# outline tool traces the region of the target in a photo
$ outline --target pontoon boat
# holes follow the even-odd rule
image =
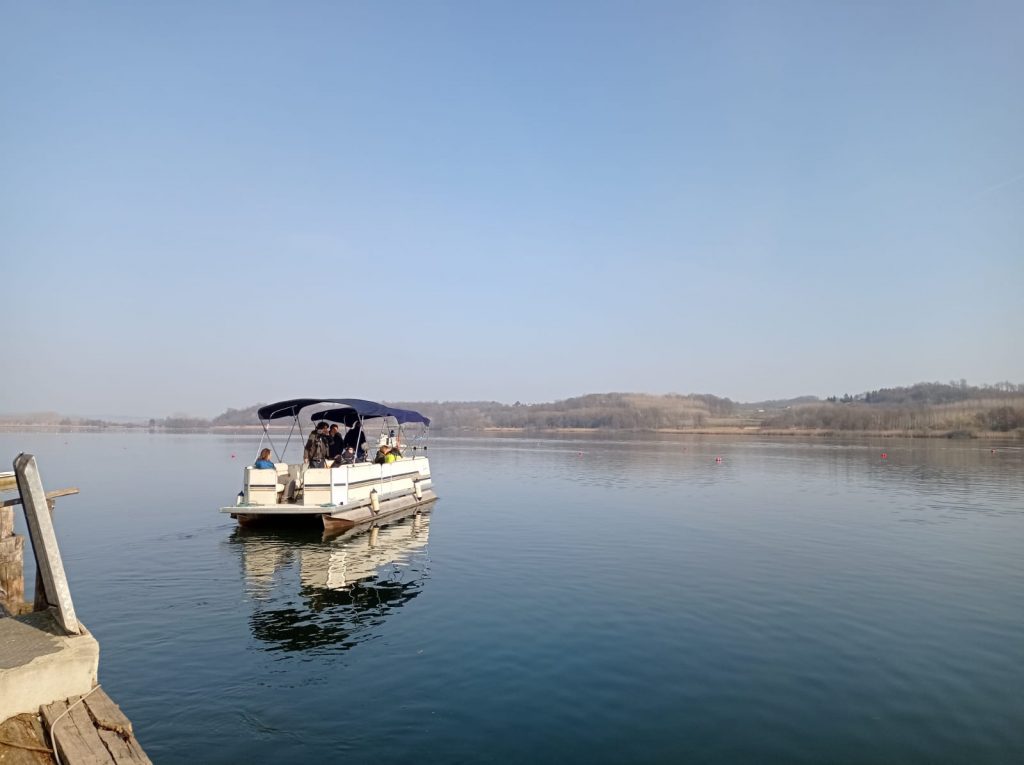
[[[325,530],[336,531],[399,514],[435,501],[424,435],[431,420],[419,413],[360,399],[328,399],[302,398],[262,406],[257,412],[263,431],[257,455],[266,441],[272,451],[274,468],[261,469],[251,465],[245,468],[242,489],[234,506],[220,508],[244,525],[273,520],[321,520]],[[294,438],[301,412],[313,423],[328,422],[356,437],[357,449],[361,437],[366,439],[365,450],[359,449],[351,463],[311,467],[300,452],[297,459],[286,460],[289,448],[301,450],[306,442],[302,437]],[[270,427],[272,420],[292,417],[291,429],[280,451],[274,442]],[[402,457],[383,463],[372,462],[377,445],[396,448]],[[423,426],[415,436],[406,432],[406,425]]]

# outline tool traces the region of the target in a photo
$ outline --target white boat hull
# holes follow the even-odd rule
[[[238,505],[220,508],[244,525],[266,522],[320,520],[326,530],[339,530],[389,517],[434,502],[437,498],[432,489],[429,462],[426,457],[416,456],[385,464],[360,463],[332,468],[309,469],[299,465],[278,464],[275,470],[246,468],[244,486]]]

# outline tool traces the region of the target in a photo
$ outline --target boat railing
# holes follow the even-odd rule
[[[372,490],[374,484],[399,480],[404,476],[423,472],[428,464],[426,456],[415,455],[390,463],[358,462],[337,467],[311,468],[304,464],[276,463],[274,469],[262,469],[251,466],[245,467],[244,486],[240,504],[252,506],[345,504],[353,499],[363,501],[368,499],[362,495]],[[382,484],[377,493],[382,494],[386,491]]]

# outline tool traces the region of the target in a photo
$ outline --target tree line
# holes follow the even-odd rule
[[[687,395],[672,394],[661,396],[643,394],[607,393],[586,395],[552,403],[524,404],[517,402],[511,405],[494,402],[399,402],[397,406],[416,409],[431,417],[434,425],[447,429],[487,429],[491,428],[526,429],[584,429],[639,430],[681,429],[707,426],[711,421],[731,417],[737,410],[737,405],[731,400],[707,394]]]
[[[993,385],[972,386],[963,379],[947,383],[929,382],[902,387],[885,388],[856,395],[830,396],[823,402],[788,408],[766,417],[763,426],[767,428],[799,428],[847,431],[895,431],[967,435],[976,431],[1009,432],[1024,429],[1024,385],[1004,382]]]
[[[432,418],[432,429],[444,431],[497,429],[551,430],[556,429],[585,429],[643,431],[742,428],[746,431],[771,431],[801,429],[821,431],[875,431],[968,434],[981,431],[1024,434],[1024,385],[1007,382],[974,387],[961,380],[947,383],[929,382],[825,398],[810,397],[742,404],[711,394],[666,394],[608,393],[584,395],[554,402],[531,404],[506,404],[494,401],[390,402],[396,407],[415,409]],[[198,431],[255,426],[258,422],[257,411],[262,403],[238,409],[231,408],[211,419],[179,415],[147,421],[150,430],[185,430]],[[66,418],[59,421],[60,426],[105,427],[114,423]],[[47,413],[35,416],[33,424],[58,423],[58,415]],[[144,423],[128,426],[117,423],[118,427],[148,427]],[[12,417],[7,424],[17,424]]]

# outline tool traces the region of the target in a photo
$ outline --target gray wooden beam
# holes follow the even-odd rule
[[[14,461],[14,468],[38,569],[41,575],[46,601],[50,605],[55,607],[55,616],[59,624],[70,634],[80,634],[80,626],[75,613],[45,493],[34,456],[22,453]]]

